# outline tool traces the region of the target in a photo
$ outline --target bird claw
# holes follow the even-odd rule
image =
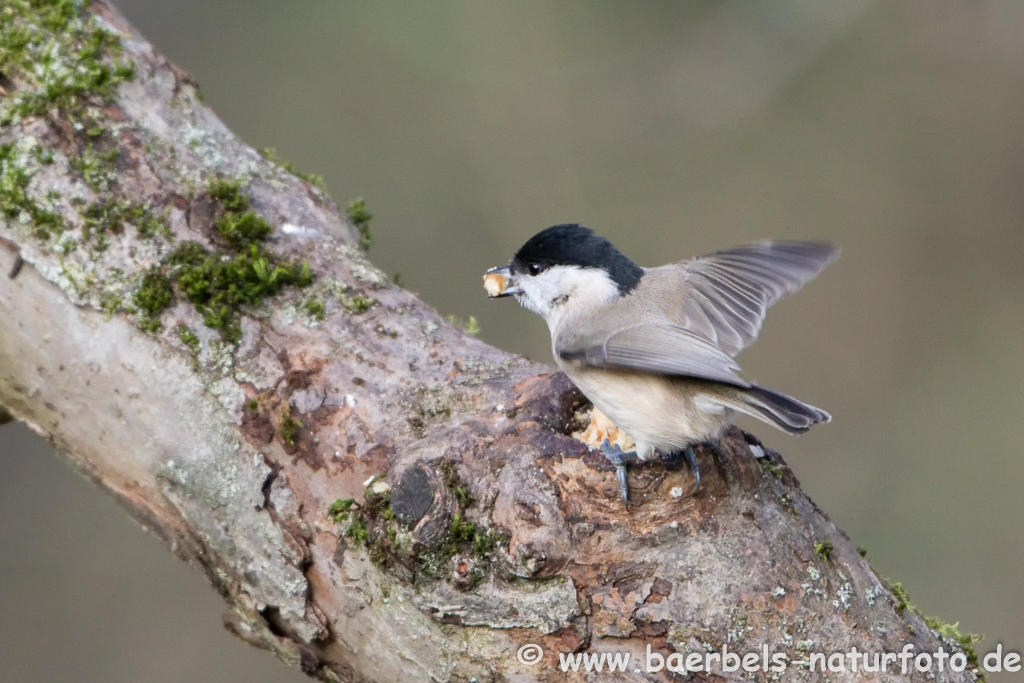
[[[696,456],[696,445],[689,445],[680,451],[676,451],[663,456],[662,459],[666,464],[669,469],[678,469],[679,467],[672,468],[672,464],[678,464],[680,459],[685,459],[689,467],[689,469],[695,481],[695,487],[693,495],[699,493],[701,486],[701,475]],[[717,439],[700,444],[709,448],[717,455],[721,452]]]
[[[693,496],[700,492],[701,480],[700,470],[697,461],[694,447],[691,445],[686,448],[684,454],[690,468],[690,470],[695,480],[695,487]]]
[[[696,483],[694,493],[695,496],[700,490],[701,482],[700,470],[696,458],[695,447],[692,445],[685,449],[684,454]],[[720,439],[715,438],[699,444],[711,450],[715,457],[720,460],[725,457],[721,449]]]
[[[628,503],[627,465],[634,463],[638,458],[636,451],[624,452],[619,445],[612,445],[609,440],[605,439],[600,448],[605,457],[616,467],[616,472],[623,501]],[[662,456],[662,460],[668,464],[678,461],[680,454],[686,461],[695,481],[695,488],[692,495],[697,495],[701,487],[701,475],[696,456],[695,445],[689,445],[684,449]],[[709,448],[716,456],[721,457],[722,454],[719,441],[715,439],[699,444]]]
[[[619,445],[612,446],[609,440],[606,439],[601,446],[601,451],[605,456],[616,468],[616,472],[623,501],[628,503],[629,498],[626,466],[634,462],[638,459],[635,451],[624,452]]]

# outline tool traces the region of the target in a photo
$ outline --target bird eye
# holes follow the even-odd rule
[[[535,276],[541,273],[543,269],[539,264],[533,263],[528,266],[529,275]]]

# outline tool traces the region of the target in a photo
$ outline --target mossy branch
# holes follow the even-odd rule
[[[0,8],[0,320],[0,424],[11,414],[30,423],[185,559],[203,568],[234,611],[237,632],[321,680],[562,680],[556,654],[580,650],[629,652],[641,662],[649,646],[664,654],[768,647],[797,661],[812,644],[821,651],[897,651],[908,641],[920,651],[970,647],[971,638],[913,611],[899,587],[889,588],[799,486],[781,458],[738,430],[726,434],[721,455],[699,453],[706,476],[700,496],[678,496],[692,487],[686,473],[641,466],[630,475],[635,501],[624,508],[607,462],[572,435],[586,403],[563,375],[480,343],[474,318],[450,323],[367,262],[371,216],[361,199],[341,211],[312,179],[237,140],[202,102],[190,78],[154,53],[107,2],[7,0]],[[531,668],[513,655],[525,642],[543,646],[552,666]],[[974,681],[970,672],[948,676],[950,681]]]

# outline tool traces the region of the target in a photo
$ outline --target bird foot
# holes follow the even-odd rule
[[[620,491],[624,502],[628,503],[629,498],[628,493],[627,473],[626,469],[627,465],[636,461],[638,457],[635,451],[624,452],[619,445],[612,446],[609,440],[606,439],[601,446],[601,451],[605,456],[616,468],[616,472],[620,487]]]
[[[663,455],[661,459],[666,465],[667,469],[678,469],[681,464],[681,460],[685,459],[695,480],[695,487],[693,495],[699,493],[701,485],[701,478],[700,469],[697,462],[695,450],[697,446],[703,446],[709,448],[718,458],[722,455],[719,439],[712,439],[700,444],[687,446],[686,448]]]

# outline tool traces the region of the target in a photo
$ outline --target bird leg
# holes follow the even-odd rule
[[[689,465],[696,482],[694,496],[699,492],[701,483],[700,471],[697,463],[694,445],[690,445],[685,449],[684,454]],[[720,440],[717,438],[710,439],[697,445],[705,447],[712,451],[715,457],[720,460],[724,458],[721,448]]]
[[[635,451],[624,452],[619,445],[612,446],[609,440],[606,439],[601,445],[601,449],[606,458],[615,466],[618,480],[623,501],[627,503],[629,499],[626,466],[636,461],[638,457]]]
[[[695,480],[695,488],[692,495],[698,494],[701,487],[701,475],[696,456],[696,447],[702,446],[707,448],[721,460],[723,456],[719,439],[710,439],[699,444],[691,444],[683,449],[665,454],[661,454],[659,460],[666,465],[666,469],[678,469],[677,465],[681,459],[685,459]],[[619,445],[614,445],[606,438],[601,445],[601,451],[610,462],[615,466],[623,501],[628,503],[627,465],[634,463],[638,458],[636,451],[624,452]]]
[[[703,442],[698,445],[706,448],[711,451],[715,458],[721,461],[726,459],[726,456],[723,451],[721,446],[721,442],[719,438],[714,438]]]
[[[679,464],[681,459],[685,459],[695,480],[695,487],[693,495],[699,493],[701,485],[701,476],[696,457],[696,446],[702,446],[707,447],[716,455],[720,457],[721,453],[720,444],[717,438],[696,445],[692,444],[680,450],[671,452],[667,454],[663,454],[660,459],[666,466],[667,469],[674,470],[679,469]]]
[[[688,445],[684,452],[685,457],[695,480],[695,487],[693,495],[697,495],[699,493],[701,482],[700,470],[697,461],[694,446],[692,445]]]
[[[695,446],[691,444],[680,450],[674,451],[667,454],[663,454],[659,459],[666,465],[666,469],[673,471],[681,469],[681,461],[685,459],[695,480],[695,488],[693,494],[694,496],[699,492],[701,484],[701,476],[695,453]]]

